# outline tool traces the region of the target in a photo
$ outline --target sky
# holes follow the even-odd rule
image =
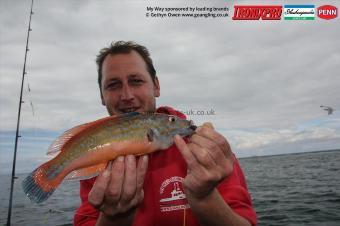
[[[161,85],[161,95],[157,100],[157,106],[167,105],[187,113],[189,118],[199,125],[207,121],[212,122],[218,132],[225,136],[237,156],[244,157],[336,149],[340,149],[340,44],[340,17],[332,20],[323,20],[317,17],[311,21],[263,21],[232,21],[233,5],[263,4],[264,1],[189,0],[183,1],[170,0],[86,1],[75,0],[47,1],[35,0],[33,10],[25,79],[20,129],[22,136],[19,140],[17,159],[17,172],[29,172],[48,159],[46,153],[49,144],[64,131],[78,125],[107,116],[106,108],[101,105],[97,81],[95,58],[100,49],[109,45],[112,41],[131,40],[146,46],[150,51]],[[0,173],[7,173],[11,171],[21,80],[31,0],[14,1],[0,0]],[[147,7],[229,7],[229,17],[211,18],[164,18],[146,17]],[[305,0],[265,1],[267,5],[306,4]],[[311,1],[307,4],[313,4],[317,7],[326,4],[340,7],[339,1]],[[330,116],[319,105],[332,106],[335,110]]]

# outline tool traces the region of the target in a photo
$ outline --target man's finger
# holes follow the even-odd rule
[[[110,183],[105,195],[105,201],[109,202],[110,203],[116,203],[119,201],[124,180],[125,169],[124,166],[124,156],[120,156],[116,159],[115,159],[112,165],[111,175],[110,179]]]
[[[195,143],[189,143],[188,145],[193,154],[197,160],[204,168],[209,169],[213,168],[217,164],[210,154],[207,149],[200,146]]]
[[[180,151],[188,166],[188,169],[192,169],[197,163],[197,161],[195,157],[192,153],[188,146],[185,142],[179,135],[175,135],[174,140],[175,143],[177,147]]]
[[[211,123],[205,123],[202,125],[208,125],[199,127],[196,131],[197,134],[206,138],[209,139],[217,144],[223,152],[227,158],[229,158],[231,154],[231,150],[230,146],[225,137],[210,127],[211,125],[212,127]]]
[[[189,146],[190,148],[190,144],[195,144],[203,149],[203,151],[200,150],[195,152],[196,148],[191,148],[192,151],[201,164],[203,159],[203,161],[210,159],[208,158],[212,158],[216,164],[223,163],[226,157],[224,152],[217,143],[205,137],[195,134],[190,138],[190,142]],[[205,154],[209,154],[206,157]]]
[[[105,191],[110,181],[111,163],[110,161],[107,167],[97,178],[90,192],[89,191],[88,199],[89,203],[95,207],[96,208],[100,208],[100,207],[104,200],[104,197]]]
[[[123,185],[121,199],[119,199],[125,203],[127,203],[131,200],[132,200],[135,195],[136,191],[137,181],[136,159],[135,156],[131,155],[129,155],[125,157],[125,173]]]
[[[144,184],[145,176],[147,172],[148,168],[148,155],[145,155],[140,157],[137,166],[137,180],[136,195],[136,199],[137,203],[141,202],[143,200],[144,196],[143,186]]]
[[[214,127],[212,123],[210,122],[205,122],[205,124],[204,122],[202,126],[204,127],[204,126],[208,127],[212,129],[214,129]]]
[[[138,162],[137,167],[137,192],[141,191],[143,188],[144,181],[145,177],[148,167],[148,156],[146,155],[142,155],[144,156],[141,156]]]

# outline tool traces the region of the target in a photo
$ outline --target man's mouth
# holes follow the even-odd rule
[[[140,108],[138,107],[131,107],[127,108],[122,108],[118,110],[121,111],[123,113],[135,112]]]

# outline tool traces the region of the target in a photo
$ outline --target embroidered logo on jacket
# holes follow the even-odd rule
[[[176,176],[177,177],[172,177],[164,181],[163,182],[160,188],[160,195],[161,199],[159,200],[160,204],[160,208],[161,212],[173,211],[177,210],[186,209],[190,208],[185,196],[182,185],[184,180],[184,178]]]

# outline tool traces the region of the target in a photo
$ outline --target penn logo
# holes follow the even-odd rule
[[[266,20],[281,20],[282,10],[282,6],[274,5],[257,5],[239,6],[235,5],[234,8],[234,14],[232,18],[234,20],[261,20],[259,19]]]
[[[324,5],[317,8],[317,14],[320,18],[328,20],[336,18],[338,16],[338,12],[337,7],[330,5]]]

